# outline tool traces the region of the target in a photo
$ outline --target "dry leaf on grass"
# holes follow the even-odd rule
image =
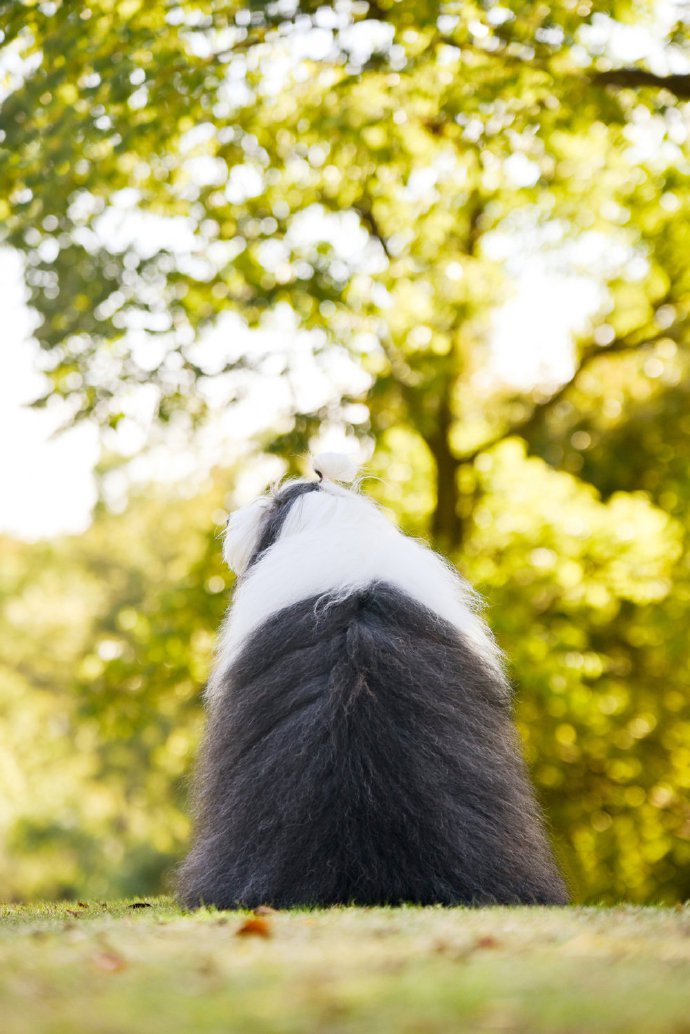
[[[272,934],[271,924],[263,916],[255,915],[246,920],[236,931],[236,936],[259,936],[265,938],[270,938]]]
[[[119,954],[111,950],[104,950],[93,957],[93,965],[99,970],[103,972],[117,972],[127,968],[127,961]]]
[[[442,955],[454,961],[462,961],[470,957],[473,953],[476,946],[468,942],[454,942],[443,939],[439,939],[432,944],[432,952]]]

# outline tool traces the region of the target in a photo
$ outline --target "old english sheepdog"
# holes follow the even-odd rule
[[[233,514],[227,526],[223,556],[239,576],[207,692],[208,720],[196,784],[196,827],[193,846],[179,873],[179,895],[187,906],[213,905],[219,908],[400,904],[564,904],[568,895],[554,860],[520,749],[511,714],[511,693],[496,644],[479,613],[477,595],[454,569],[425,545],[402,534],[369,498],[338,483],[354,479],[349,458],[327,453],[313,462],[319,480],[291,482]]]

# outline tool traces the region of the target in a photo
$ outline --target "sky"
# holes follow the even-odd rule
[[[25,291],[21,276],[21,263],[18,255],[7,249],[0,249],[0,311],[2,315],[2,330],[0,340],[0,530],[30,539],[63,531],[80,531],[86,524],[96,497],[92,471],[98,455],[98,442],[95,428],[84,426],[73,430],[56,440],[50,440],[57,422],[54,414],[26,408],[26,403],[40,394],[44,386],[37,369],[37,346],[31,342],[32,318],[24,299]]]

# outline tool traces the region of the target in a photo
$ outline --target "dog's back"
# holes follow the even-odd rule
[[[514,731],[508,686],[491,658],[483,655],[450,623],[393,584],[378,581],[350,592],[312,596],[273,613],[246,638],[236,656],[217,673],[197,785],[197,830],[195,844],[180,873],[179,892],[186,905],[212,904],[219,907],[402,903],[565,903],[566,892],[550,851]]]

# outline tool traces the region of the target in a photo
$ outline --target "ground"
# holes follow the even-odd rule
[[[107,904],[94,901],[0,908],[0,1026],[4,1034],[159,1034],[221,1032],[225,1034],[391,1032],[427,1033],[488,1031],[563,1034],[598,1032],[690,1034],[690,908],[454,909],[358,909],[264,914],[203,912],[184,914],[168,899]]]

